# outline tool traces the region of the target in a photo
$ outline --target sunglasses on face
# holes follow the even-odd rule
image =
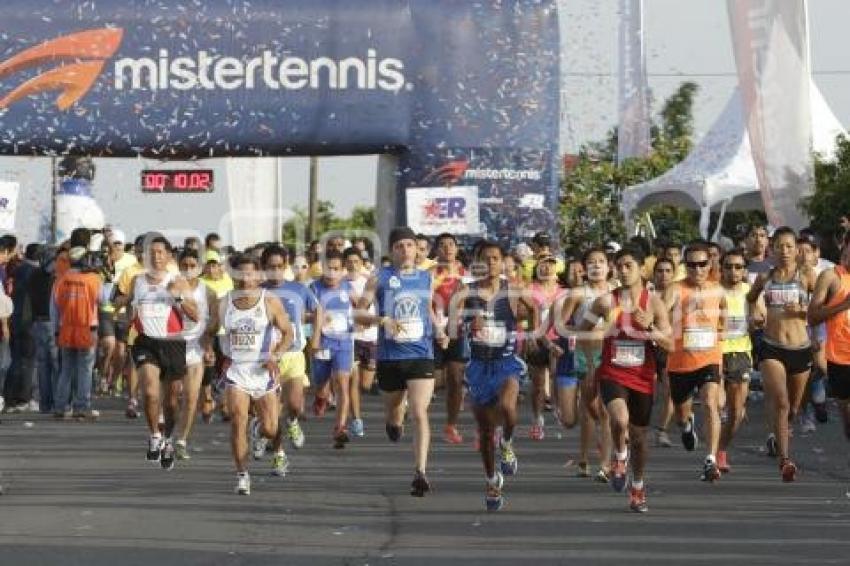
[[[706,260],[704,261],[690,261],[686,262],[686,267],[693,269],[700,268],[704,268],[708,266],[710,261]]]
[[[723,265],[724,269],[741,270],[745,268],[745,264],[736,264],[728,263]]]

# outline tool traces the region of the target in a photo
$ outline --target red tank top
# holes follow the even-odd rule
[[[631,313],[624,311],[620,305],[619,292],[615,291],[612,295],[614,303],[611,315],[615,322],[613,327],[616,331],[604,339],[600,366],[598,370],[600,379],[609,380],[641,393],[653,394],[656,374],[655,347],[651,341],[633,337],[636,332],[641,332],[645,330],[632,321]],[[639,299],[639,307],[646,310],[650,299],[650,292],[644,288]]]

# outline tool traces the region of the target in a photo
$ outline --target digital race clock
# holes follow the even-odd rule
[[[205,169],[181,169],[177,170],[143,170],[141,174],[141,181],[142,191],[148,193],[208,193],[213,191],[213,170]]]

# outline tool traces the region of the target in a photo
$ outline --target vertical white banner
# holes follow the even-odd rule
[[[278,192],[278,166],[276,158],[229,158],[227,162],[227,187],[230,213],[220,221],[222,231],[230,234],[231,242],[238,250],[261,242],[281,240],[279,231],[280,219]]]
[[[810,93],[810,68],[805,0],[727,0],[736,63],[754,162],[763,202],[769,222],[775,226],[787,225],[798,230],[809,223],[799,208],[800,199],[812,193],[814,182],[812,151],[812,127]]]
[[[617,161],[621,163],[628,158],[648,156],[651,151],[650,117],[643,22],[643,0],[619,0],[620,13],[619,34],[619,116]]]
[[[20,187],[18,182],[4,181],[0,181],[0,231],[5,232],[14,232],[18,197]]]

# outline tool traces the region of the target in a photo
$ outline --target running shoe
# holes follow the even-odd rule
[[[296,419],[292,421],[288,421],[287,426],[287,435],[291,442],[294,448],[299,449],[303,447],[305,443],[305,436],[298,420]]]
[[[165,439],[162,445],[160,456],[160,464],[163,470],[172,470],[175,463],[175,449],[171,439]]]
[[[767,456],[772,457],[778,457],[778,444],[774,433],[768,435],[766,442],[766,450]]]
[[[530,427],[529,436],[530,440],[540,441],[544,440],[545,436],[545,431],[543,426],[539,424],[534,424]]]
[[[827,404],[825,402],[821,403],[813,403],[814,413],[815,418],[817,422],[823,424],[827,423],[829,419],[828,416]]]
[[[720,450],[717,455],[717,466],[721,473],[725,474],[731,472],[731,467],[728,462],[728,455],[726,451]]]
[[[431,486],[424,472],[417,470],[411,484],[411,495],[417,497],[422,497],[431,490]]]
[[[646,498],[646,487],[637,488],[631,487],[629,491],[629,505],[631,510],[637,513],[646,513],[648,509]]]
[[[686,424],[682,431],[681,436],[682,444],[687,451],[694,451],[698,444],[698,437],[695,429],[694,416],[690,415]]]
[[[444,441],[449,444],[455,444],[455,445],[463,443],[463,438],[458,431],[456,425],[446,425],[444,428],[443,435]]]
[[[237,474],[237,484],[235,490],[237,494],[246,496],[250,495],[251,487],[251,483],[250,476],[248,472],[242,472]]]
[[[791,482],[795,481],[796,477],[797,469],[796,465],[788,458],[783,458],[780,464],[781,477],[783,482]]]
[[[336,449],[343,449],[350,440],[347,430],[344,427],[335,429],[334,438],[333,437],[334,443],[333,447]]]
[[[516,475],[518,468],[518,462],[512,446],[512,441],[500,441],[500,464],[501,474],[511,476]]]
[[[253,459],[258,460],[263,458],[265,454],[268,440],[260,434],[260,424],[258,419],[254,417],[251,422],[250,429],[250,433]]]
[[[485,494],[485,504],[487,511],[493,512],[501,509],[504,505],[505,501],[502,493],[502,489],[504,481],[502,474],[496,471],[495,483],[489,480],[487,482]]]
[[[397,442],[401,439],[403,428],[399,426],[388,423],[386,425],[386,433],[389,440],[393,442]]]
[[[656,429],[656,446],[660,447],[669,448],[673,446],[673,444],[666,430],[662,429]]]
[[[700,476],[701,481],[714,482],[719,480],[722,475],[714,458],[709,457],[706,458],[702,472]]]
[[[600,467],[594,477],[594,482],[605,484],[609,483],[610,479],[610,471],[602,467]]]
[[[163,440],[161,436],[156,435],[149,438],[149,443],[146,455],[146,460],[149,462],[159,462],[161,453]]]
[[[590,468],[588,462],[579,462],[577,467],[577,471],[576,476],[580,478],[587,478],[591,477]]]
[[[188,450],[187,444],[185,440],[177,440],[174,445],[176,460],[188,460],[192,458]]]
[[[315,397],[312,407],[314,415],[318,417],[323,417],[328,407],[328,403],[327,399],[320,397]]]
[[[813,411],[807,409],[801,416],[800,429],[802,434],[808,434],[816,432],[816,428],[815,419]]]
[[[361,438],[365,436],[365,429],[364,424],[362,419],[357,418],[350,421],[349,426],[349,431],[350,435],[356,437]]]
[[[274,455],[272,464],[273,468],[271,474],[278,477],[285,477],[286,473],[288,472],[289,464],[288,458],[284,451],[279,451]]]
[[[98,420],[100,416],[100,412],[96,410],[92,409],[87,411],[74,411],[72,417],[79,421],[94,421]]]
[[[621,493],[625,489],[627,482],[627,460],[615,460],[611,471],[610,480],[610,485],[615,492]]]

